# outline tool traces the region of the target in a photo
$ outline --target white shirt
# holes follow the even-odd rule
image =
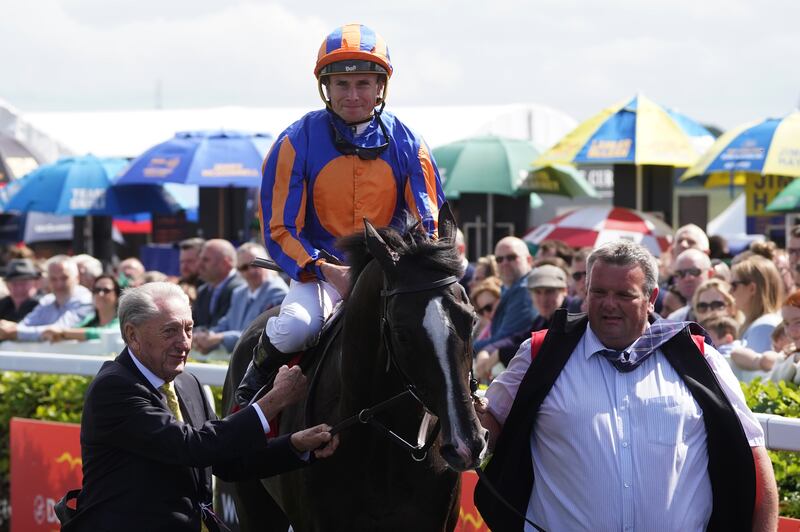
[[[159,389],[163,385],[165,381],[156,375],[140,362],[133,352],[129,348],[128,351],[135,365],[143,375],[151,384],[155,389]],[[261,423],[264,433],[269,433],[270,427],[268,422],[265,416],[259,407],[254,404],[252,406],[256,411]]]
[[[528,518],[550,531],[608,530],[631,531],[684,531],[705,530],[712,508],[705,429],[701,410],[680,377],[659,349],[630,373],[620,373],[604,358],[595,352],[605,348],[588,326],[586,331],[542,405],[531,438],[531,450],[535,481],[527,511]],[[764,446],[764,436],[758,422],[747,407],[741,390],[727,363],[713,347],[705,345],[705,357],[739,418],[751,447]],[[489,410],[502,425],[505,421],[522,378],[530,365],[530,343],[529,339],[520,348],[508,367],[488,388]]]

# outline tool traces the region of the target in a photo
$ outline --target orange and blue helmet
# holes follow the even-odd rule
[[[391,77],[393,69],[390,60],[388,47],[384,39],[370,28],[360,24],[348,24],[338,28],[328,35],[320,47],[314,73],[318,79],[331,74],[370,73],[385,75],[387,80]]]

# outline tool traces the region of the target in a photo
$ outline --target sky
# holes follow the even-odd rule
[[[373,2],[299,0],[0,0],[0,53],[2,57],[0,97],[23,112],[115,110],[239,106],[309,106],[319,102],[313,68],[320,43],[335,27],[352,22],[367,24],[387,40],[395,72],[390,83],[389,104],[424,105],[535,103],[554,107],[580,120],[640,92],[699,121],[725,129],[741,123],[794,112],[800,100],[800,39],[796,38],[800,9],[799,0],[495,0],[486,3],[469,0],[412,0]]]

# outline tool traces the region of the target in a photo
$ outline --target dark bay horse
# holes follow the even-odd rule
[[[328,530],[452,530],[458,519],[459,472],[477,466],[486,448],[486,433],[475,416],[468,382],[472,359],[470,339],[475,317],[463,288],[457,283],[461,262],[454,246],[455,224],[447,206],[439,215],[439,240],[430,240],[418,227],[402,235],[391,229],[377,230],[365,221],[365,234],[344,239],[340,244],[350,260],[352,289],[344,313],[342,329],[325,356],[306,371],[312,383],[307,401],[284,410],[279,424],[282,434],[322,422],[334,425],[388,399],[406,393],[375,416],[384,427],[414,444],[427,438],[433,442],[429,452],[411,452],[372,425],[358,423],[340,432],[341,442],[335,455],[299,471],[262,481],[298,532]],[[244,335],[232,358],[226,385],[226,398],[243,374],[257,336],[256,327],[263,328],[266,318],[261,316]],[[426,411],[437,417],[441,430],[434,441],[435,432],[419,429]],[[240,513],[261,510],[240,507]]]

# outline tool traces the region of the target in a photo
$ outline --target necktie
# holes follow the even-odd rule
[[[671,338],[689,326],[694,334],[693,325],[688,322],[681,322],[659,319],[650,325],[628,351],[621,351],[605,349],[595,352],[610,361],[617,370],[623,373],[629,372],[636,368]],[[700,332],[705,332],[698,328]]]
[[[608,349],[604,349],[596,352],[607,359],[619,372],[626,373],[633,370],[636,366],[630,363],[628,352]]]
[[[172,381],[166,382],[159,387],[159,389],[164,395],[167,401],[168,407],[178,421],[183,422],[183,417],[180,408],[176,392],[175,391],[174,384]]]
[[[167,401],[168,407],[178,421],[183,422],[183,417],[180,408],[176,392],[175,391],[174,382],[170,381],[171,382],[166,382],[159,387],[159,389],[164,395]],[[205,522],[207,512],[213,514],[210,510],[210,504],[208,510],[201,503],[201,532],[208,532],[208,528]]]

